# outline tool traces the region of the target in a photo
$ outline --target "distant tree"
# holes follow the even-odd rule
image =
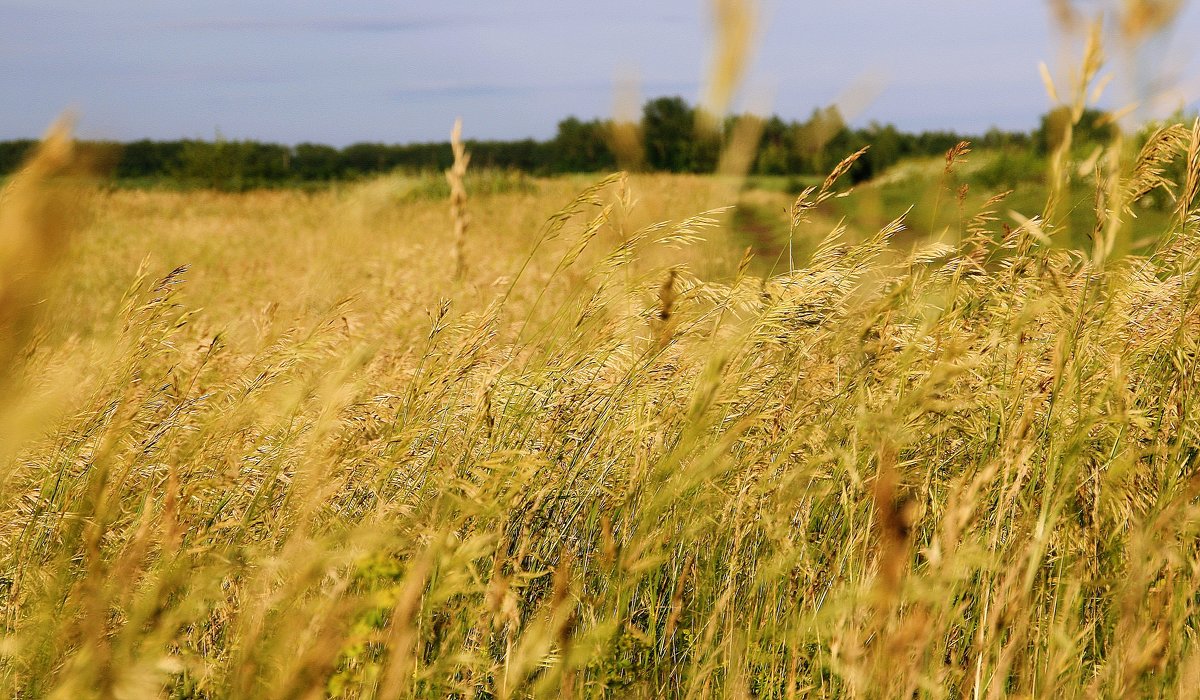
[[[647,163],[651,169],[675,172],[684,172],[692,170],[696,112],[682,97],[662,97],[647,102],[643,109],[642,131]]]
[[[936,131],[925,131],[916,135],[914,152],[921,155],[942,155],[962,141],[972,139],[956,132],[940,130]]]
[[[386,155],[386,145],[377,143],[356,143],[342,149],[339,159],[339,168],[345,175],[365,175],[380,172],[386,169],[388,165],[388,159]]]
[[[393,150],[394,166],[415,171],[443,171],[451,165],[453,158],[450,144],[446,142],[438,143],[423,143],[389,147]]]
[[[179,141],[158,142],[147,140],[139,140],[124,145],[115,173],[118,178],[153,178],[176,173],[180,168],[180,158],[184,143]]]
[[[213,189],[232,190],[242,189],[244,183],[239,143],[224,141],[218,136],[217,141],[187,140],[182,143],[176,168],[173,174],[178,180],[188,185]]]
[[[608,171],[616,169],[616,159],[609,145],[609,125],[597,120],[583,121],[573,116],[559,122],[556,135],[551,144],[551,152],[548,165],[553,172],[585,172]]]
[[[777,116],[773,116],[763,122],[759,149],[754,167],[754,172],[766,175],[784,175],[792,171],[791,142],[788,125]]]
[[[1031,144],[1030,134],[1023,132],[1004,131],[992,126],[977,142],[980,147],[992,149],[1025,148]]]
[[[471,155],[471,164],[478,168],[511,169],[532,172],[543,169],[542,145],[531,138],[517,141],[468,141],[466,145]]]
[[[327,145],[308,143],[302,143],[293,148],[291,160],[291,168],[297,179],[310,182],[331,180],[341,176],[341,172],[339,168],[339,153],[337,149]]]
[[[31,153],[37,142],[30,139],[0,142],[0,173],[9,173],[17,170]]]
[[[860,149],[871,144],[865,132],[860,130],[856,131],[844,126],[833,135],[825,147],[825,155],[822,168],[817,170],[817,174],[826,174],[836,166],[842,159]],[[864,156],[858,159],[851,167],[847,174],[850,181],[855,183],[867,180],[877,173],[873,168],[869,160]]]
[[[883,125],[873,121],[867,128],[858,134],[858,140],[870,146],[870,150],[855,164],[858,168],[857,177],[864,180],[877,176],[909,154],[911,150],[911,140],[906,138],[893,124]]]
[[[237,143],[236,156],[239,161],[240,173],[244,187],[253,187],[285,182],[294,178],[291,166],[292,152],[290,148],[279,144],[243,141]]]
[[[358,177],[400,169],[408,171],[442,171],[452,163],[448,142],[399,144],[357,143],[340,149],[306,142],[293,147],[250,141],[227,141],[219,137],[214,141],[136,141],[125,144],[83,142],[79,148],[104,171],[114,161],[117,179],[175,181],[195,186],[237,189]],[[618,167],[634,170],[645,168],[676,172],[712,172],[737,119],[707,119],[681,96],[656,98],[644,103],[640,122],[587,121],[572,117],[560,121],[554,138],[543,143],[532,139],[470,142],[474,165],[516,170],[534,174],[610,171]],[[805,121],[785,121],[776,115],[764,121],[759,149],[752,166],[754,173],[780,175],[824,175],[843,157],[867,144],[872,149],[853,166],[848,176],[855,181],[875,176],[902,158],[917,156],[940,156],[960,141],[968,140],[983,148],[1011,151],[1013,167],[1025,167],[1023,157],[1044,154],[1060,142],[1071,113],[1063,107],[1046,114],[1034,133],[1007,132],[992,128],[981,136],[966,136],[950,131],[903,132],[890,124],[872,123],[865,128],[851,129],[835,105],[814,110]],[[1075,143],[1108,142],[1117,132],[1098,110],[1087,110],[1073,132]],[[28,139],[0,142],[0,175],[16,170],[36,142]]]
[[[281,184],[294,179],[291,167],[292,151],[287,147],[277,144],[248,141],[228,141],[219,136],[214,142],[191,140],[182,142],[173,174],[177,180],[186,185],[233,191],[241,191],[252,188]]]

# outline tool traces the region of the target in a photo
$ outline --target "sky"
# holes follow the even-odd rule
[[[468,138],[549,138],[563,116],[608,117],[615,112],[617,86],[635,82],[642,98],[679,94],[698,103],[708,67],[712,35],[709,0],[341,0],[0,0],[0,139],[35,137],[66,108],[77,112],[82,136],[123,140],[221,137],[293,143],[404,142],[446,140],[455,117],[462,117]],[[739,95],[739,107],[803,120],[818,106],[839,102],[852,123],[891,122],[905,129],[954,129],[975,134],[991,127],[1030,129],[1051,105],[1037,68],[1042,60],[1061,78],[1068,63],[1063,37],[1054,29],[1044,0],[762,0],[754,58]],[[1200,7],[1191,2],[1177,24],[1133,60],[1115,61],[1108,102],[1121,102],[1161,79],[1185,91],[1168,99],[1172,107],[1195,104],[1200,64],[1187,39],[1200,35]]]

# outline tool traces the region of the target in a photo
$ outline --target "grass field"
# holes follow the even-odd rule
[[[840,199],[833,179],[795,197],[718,178],[641,175],[527,181],[489,188],[469,178],[461,261],[443,192],[400,176],[313,192],[181,193],[107,189],[73,177],[69,143],[60,132],[5,190],[0,219],[0,696],[26,698],[545,697],[1187,697],[1200,683],[1200,494],[1197,389],[1200,130],[1174,126],[1139,155],[1114,152],[1096,210],[1078,208],[1047,175],[1035,204],[990,201],[977,187],[960,199],[954,165],[936,164],[933,178],[883,180]],[[1177,205],[1133,218],[1139,198],[1165,196],[1159,174],[1167,160],[1187,163]],[[1046,195],[1067,201],[1072,213],[1040,219]]]

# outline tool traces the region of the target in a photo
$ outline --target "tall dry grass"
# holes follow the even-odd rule
[[[465,178],[470,157],[461,139],[462,121],[457,119],[451,134],[451,144],[454,160],[452,166],[445,173],[450,189],[451,218],[453,222],[454,275],[456,279],[462,278],[466,271],[465,246],[470,217],[467,208],[467,192],[465,184]]]
[[[1098,260],[1045,245],[1036,219],[1008,232],[985,211],[970,219],[959,244],[931,244],[902,255],[887,245],[902,220],[857,245],[832,234],[792,271],[762,279],[746,263],[729,265],[723,282],[691,274],[686,250],[702,236],[728,237],[712,215],[639,225],[626,177],[589,186],[520,246],[489,245],[463,281],[414,254],[427,228],[400,233],[382,246],[370,188],[315,197],[283,231],[300,246],[323,245],[321,211],[350,219],[345,264],[372,246],[396,266],[389,278],[358,280],[359,297],[314,310],[315,298],[282,316],[267,300],[288,294],[289,260],[257,273],[260,293],[212,307],[226,321],[267,313],[226,338],[188,302],[190,269],[138,278],[119,305],[119,324],[74,341],[46,315],[23,343],[43,339],[18,369],[28,389],[86,346],[92,372],[40,427],[9,443],[2,502],[3,694],[16,697],[619,696],[1183,695],[1200,672],[1194,645],[1196,411],[1193,382],[1197,317],[1195,204],[1185,187],[1180,219],[1151,256]],[[168,194],[111,193],[112,212],[85,226],[78,242],[132,224],[131,213],[155,207],[218,232],[253,198],[225,196],[204,204]],[[1195,131],[1173,127],[1151,143],[1120,188],[1131,197],[1165,185],[1155,164],[1196,151]],[[527,205],[530,194],[476,201],[479,212]],[[439,225],[441,205],[415,202],[408,213]],[[34,179],[57,150],[53,144],[23,176]],[[69,256],[62,264],[78,276],[100,272]]]
[[[1196,592],[1200,586],[1197,367],[1200,330],[1199,127],[1165,126],[1136,154],[1123,142],[1096,160],[1096,246],[1087,252],[1054,247],[1054,214],[1006,225],[1000,196],[965,217],[955,235],[904,251],[888,243],[904,226],[903,216],[860,243],[835,230],[775,276],[748,259],[721,216],[727,188],[701,178],[611,177],[581,188],[565,180],[471,199],[476,225],[463,247],[472,264],[458,276],[444,253],[445,203],[402,196],[403,184],[390,179],[322,193],[182,194],[79,190],[95,209],[90,219],[58,220],[70,159],[66,135],[54,134],[3,198],[0,291],[4,415],[38,416],[6,425],[0,459],[0,696],[21,698],[612,697],[1189,697],[1200,682]],[[1122,255],[1123,227],[1139,198],[1171,188],[1166,165],[1187,162],[1171,224],[1148,256]],[[837,187],[846,164],[790,207],[795,231]]]

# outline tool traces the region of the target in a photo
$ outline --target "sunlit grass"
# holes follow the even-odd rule
[[[392,178],[319,192],[229,194],[103,191],[62,178],[64,141],[58,136],[4,197],[6,251],[37,251],[2,258],[4,470],[0,474],[0,695],[20,697],[518,697],[552,695],[671,696],[1186,696],[1200,675],[1196,638],[1197,542],[1197,231],[1192,202],[1162,215],[1151,254],[1099,259],[1060,240],[1079,232],[1009,217],[1021,204],[955,198],[954,182],[940,181],[939,209],[954,212],[936,237],[893,242],[935,211],[877,202],[889,225],[840,234],[826,207],[851,207],[855,196],[791,203],[801,239],[790,271],[780,241],[749,261],[727,184],[702,177],[618,176],[592,184],[546,179],[472,198],[459,280],[447,204]],[[1148,172],[1133,166],[1119,174],[1121,191],[1140,192]],[[51,217],[64,197],[91,212],[82,220]],[[770,193],[740,197],[766,211],[779,202]],[[38,246],[71,234],[68,250]],[[1098,215],[1129,220],[1123,206]]]

